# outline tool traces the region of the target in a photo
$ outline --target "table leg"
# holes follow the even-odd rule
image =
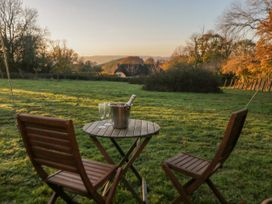
[[[141,142],[140,140],[136,140],[136,144],[137,144],[135,148],[130,152],[132,152],[132,156],[130,158],[124,166],[123,171],[124,169],[124,175],[128,168],[131,168],[131,166],[133,163],[137,158],[143,150],[144,148],[148,143],[151,138],[152,137],[147,137]],[[143,200],[142,202],[146,204],[148,203],[147,196],[147,186],[145,181],[143,177],[142,179],[142,194]]]
[[[124,168],[123,169],[125,173],[129,167],[130,169],[130,167],[133,163],[143,150],[144,148],[147,144],[151,138],[152,137],[146,137],[142,143],[141,143],[137,141],[138,144],[137,145],[134,149],[134,151],[131,157],[128,162],[124,165]]]
[[[91,139],[99,150],[104,157],[107,162],[111,164],[114,164],[114,162],[113,160],[109,155],[105,149],[102,145],[97,138],[93,137],[90,137]],[[121,180],[123,182],[126,187],[132,194],[137,201],[142,204],[144,202],[141,199],[130,184],[123,176]],[[106,188],[108,188],[108,184],[106,184],[105,187],[103,191],[103,193],[107,194],[108,189],[105,189]],[[124,175],[126,174],[124,173],[123,173]]]
[[[128,157],[133,150],[137,144],[137,139],[135,142],[131,147],[127,153],[126,155],[124,152],[118,144],[114,139],[115,138],[111,138],[111,140],[114,145],[117,149],[120,154],[123,158],[123,159],[119,164],[120,167],[124,162],[128,162],[129,160],[129,158]],[[133,165],[132,163],[131,167],[130,167],[133,172],[138,179],[140,183],[142,180],[142,178],[137,170]]]
[[[107,162],[111,164],[115,164],[113,160],[109,155],[105,149],[102,145],[97,138],[93,137],[90,137],[91,139],[99,150]]]
[[[145,179],[142,179],[142,194],[143,202],[146,204],[148,204],[147,193],[147,187]]]

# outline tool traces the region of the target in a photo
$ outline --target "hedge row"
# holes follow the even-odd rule
[[[200,68],[195,68],[186,66],[184,67],[178,67],[172,68],[167,71],[155,74],[145,79],[144,86],[145,90],[173,92],[193,92],[208,93],[210,92],[217,93],[221,92],[220,87],[220,81],[218,76],[211,72],[207,70]]]
[[[86,80],[101,81],[105,80],[106,81],[116,81],[127,82],[130,80],[127,78],[122,78],[111,75],[97,75],[90,73],[80,73],[62,74],[42,73],[37,74],[31,73],[25,73],[21,74],[17,73],[11,73],[10,75],[12,79],[54,79],[58,80],[62,79],[73,80]]]

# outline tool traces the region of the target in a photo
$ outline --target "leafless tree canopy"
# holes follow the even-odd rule
[[[7,53],[7,58],[12,68],[15,60],[20,55],[23,45],[25,41],[26,37],[39,35],[41,30],[36,24],[37,16],[37,11],[33,9],[23,8],[22,1],[20,0],[0,0],[0,33],[3,39],[4,46],[0,46],[5,48]]]
[[[219,20],[219,28],[223,33],[231,35],[247,35],[252,34],[254,35],[258,25],[261,22],[266,18],[269,12],[272,8],[272,0],[245,0],[244,4],[236,2],[232,4],[230,8],[226,10]]]

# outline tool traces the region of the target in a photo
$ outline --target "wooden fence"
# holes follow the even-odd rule
[[[231,79],[226,79],[224,83],[224,87],[227,88],[239,89],[246,90],[258,90],[264,92],[272,92],[272,79],[258,79],[254,80],[242,81],[238,79],[233,78]]]

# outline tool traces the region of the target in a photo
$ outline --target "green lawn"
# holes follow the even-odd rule
[[[51,190],[38,179],[30,163],[15,125],[15,112],[25,112],[34,114],[73,119],[76,127],[77,137],[82,155],[87,158],[98,160],[104,160],[86,134],[81,129],[84,124],[98,119],[97,103],[107,101],[126,101],[133,92],[138,96],[132,109],[132,117],[155,121],[162,127],[159,135],[152,138],[146,149],[135,163],[135,165],[146,179],[150,189],[149,196],[150,203],[169,203],[177,194],[164,174],[160,166],[163,160],[182,151],[189,152],[204,158],[211,159],[222,136],[231,112],[244,107],[254,92],[246,91],[226,90],[221,94],[169,93],[143,91],[141,86],[115,82],[69,81],[35,81],[19,80],[13,81],[14,89],[14,102],[10,96],[7,81],[0,80],[0,203],[45,203],[51,194]],[[239,203],[242,199],[250,203],[258,203],[268,196],[272,197],[272,93],[259,93],[249,107],[249,114],[241,137],[233,153],[222,170],[215,174],[212,178],[227,199],[231,203]],[[194,203],[218,203],[206,185],[203,185],[193,196]],[[120,186],[115,199],[117,203],[135,203],[130,193]],[[117,161],[118,159],[117,152],[106,139],[102,141]],[[78,196],[76,200],[83,203],[90,203],[84,198]],[[121,143],[124,148],[128,147],[131,141],[127,140]],[[135,183],[136,179],[128,173],[129,179]]]

